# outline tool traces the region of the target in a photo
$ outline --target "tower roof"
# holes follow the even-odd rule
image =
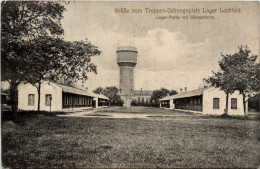
[[[138,54],[137,48],[136,47],[128,46],[122,46],[117,48],[117,52],[122,51],[128,51],[137,52]]]

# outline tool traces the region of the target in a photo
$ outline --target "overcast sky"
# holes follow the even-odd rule
[[[135,68],[135,90],[142,88],[152,90],[164,87],[177,90],[186,86],[189,90],[198,88],[202,83],[202,79],[211,75],[211,70],[219,70],[218,62],[221,58],[221,53],[233,53],[238,50],[238,45],[248,45],[254,54],[259,55],[259,8],[257,2],[71,2],[67,7],[62,23],[65,33],[65,40],[83,40],[86,38],[93,44],[97,46],[102,52],[101,56],[96,56],[92,61],[97,65],[98,71],[98,75],[90,74],[85,86],[88,86],[91,90],[99,86],[104,87],[114,85],[119,86],[119,68],[116,62],[116,50],[118,46],[135,46],[138,50],[138,62]],[[194,20],[190,19],[186,20],[173,20],[169,19],[163,20],[156,19],[156,14],[148,14],[144,12],[145,8],[157,9],[166,8],[193,8],[218,9],[217,14],[211,14],[216,19]],[[142,9],[143,14],[121,14],[113,12],[115,8]],[[219,8],[241,8],[242,13],[234,14],[227,14],[219,13]],[[199,15],[211,15],[206,14],[201,11]]]

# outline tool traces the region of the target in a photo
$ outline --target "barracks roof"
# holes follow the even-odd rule
[[[92,93],[95,97],[107,100],[109,100],[109,98],[101,94]]]
[[[94,97],[96,96],[92,93],[82,89],[76,87],[70,86],[65,85],[53,82],[52,83],[60,87],[60,89],[61,87],[63,92],[75,94],[88,96],[93,97]]]
[[[98,94],[90,92],[87,91],[73,86],[69,86],[53,82],[51,82],[60,87],[61,87],[63,92],[76,94],[81,95],[83,95],[87,96],[100,98],[102,99],[109,100],[109,98],[101,94]]]
[[[203,94],[203,92],[209,88],[210,87],[204,87],[206,88],[202,88],[190,91],[180,93],[175,95],[169,96],[167,96],[159,100],[160,101],[168,100],[173,99],[183,98],[195,96],[199,96]]]

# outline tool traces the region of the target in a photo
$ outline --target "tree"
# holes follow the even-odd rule
[[[178,94],[179,93],[175,90],[171,90],[169,94],[170,96]]]
[[[247,117],[246,104],[247,103],[249,98],[251,98],[254,94],[259,93],[260,87],[259,85],[260,83],[259,79],[257,77],[257,72],[259,69],[259,64],[254,63],[256,62],[258,56],[256,55],[250,55],[251,52],[247,46],[243,47],[242,45],[240,48],[239,46],[239,52],[236,53],[232,55],[228,55],[227,61],[229,64],[234,73],[232,75],[235,82],[235,86],[236,90],[238,90],[243,97],[243,102],[244,112]]]
[[[212,76],[207,79],[205,79],[205,81],[215,87],[219,88],[225,92],[226,96],[226,108],[224,113],[227,114],[228,114],[228,106],[229,94],[232,94],[235,90],[234,81],[232,81],[232,77],[231,74],[233,73],[227,73],[229,72],[225,71],[228,65],[223,64],[223,61],[220,61],[219,64],[221,68],[221,71],[217,72],[212,72],[213,74],[213,76]]]
[[[101,87],[99,87],[94,90],[93,91],[94,93],[99,94],[104,94],[104,89]]]
[[[98,94],[102,94],[106,96],[110,99],[110,105],[118,105],[122,106],[123,105],[123,101],[118,94],[119,93],[119,89],[115,86],[109,86],[111,87],[106,87],[105,89],[101,87],[96,88],[93,92]]]
[[[168,89],[162,88],[159,90],[154,90],[150,99],[151,103],[156,106],[160,105],[159,104],[159,99],[160,99],[168,95],[170,92]]]
[[[217,72],[213,72],[213,76],[206,79],[205,80],[212,85],[218,87],[223,90],[226,94],[226,113],[228,113],[228,96],[236,90],[238,90],[243,96],[243,102],[244,112],[247,116],[246,111],[246,106],[245,106],[248,99],[246,101],[246,98],[251,98],[250,94],[252,94],[252,92],[256,92],[259,91],[259,81],[256,77],[257,73],[257,69],[258,65],[254,63],[256,62],[257,56],[255,55],[249,56],[250,52],[251,52],[246,45],[245,49],[242,45],[240,48],[239,46],[239,51],[234,54],[229,54],[223,55],[222,53],[222,58],[219,62],[219,67],[220,65],[221,70]]]
[[[132,106],[137,106],[138,103],[136,99],[133,99],[131,103]]]
[[[254,96],[249,98],[248,101],[248,106],[249,108],[257,111],[260,112],[260,103],[259,105],[260,97],[260,93],[259,93],[255,95]]]
[[[97,73],[96,66],[91,61],[91,57],[100,54],[100,51],[86,39],[85,41],[79,41],[71,42],[63,40],[60,36],[64,33],[60,22],[63,16],[62,15],[65,9],[63,2],[50,2],[46,1],[36,2],[31,2],[10,2],[2,3],[2,7],[5,14],[2,19],[3,25],[2,33],[3,37],[2,50],[4,66],[2,65],[3,79],[10,81],[11,97],[14,101],[15,93],[17,93],[17,87],[21,82],[26,83],[30,83],[36,87],[38,92],[38,112],[40,109],[40,92],[42,80],[55,80],[64,79],[68,81],[87,80],[87,72],[92,72]],[[16,112],[17,107],[17,103],[13,103],[13,112]]]
[[[143,96],[141,100],[141,105],[144,106],[145,105],[145,101]]]
[[[27,50],[28,51],[25,57],[27,57],[26,62],[22,64],[28,67],[25,72],[26,76],[24,81],[27,83],[30,83],[36,87],[38,92],[38,111],[40,111],[40,97],[41,85],[43,81],[50,80],[58,81],[61,78],[68,80],[74,81],[81,80],[87,80],[87,72],[92,72],[97,73],[95,65],[91,61],[91,57],[101,53],[95,46],[91,45],[88,41],[72,42],[67,42],[59,38],[55,38],[44,36],[45,37],[36,38],[30,41],[28,45],[32,48]]]
[[[45,36],[47,35],[58,36],[63,34],[63,30],[61,26],[62,13],[64,12],[65,8],[63,2],[45,1],[6,1],[1,3],[2,14],[1,21],[1,36],[2,40],[1,47],[1,57],[2,61],[1,70],[1,77],[3,81],[8,81],[10,84],[10,93],[12,109],[13,113],[16,114],[17,108],[17,86],[22,82],[26,76],[23,63],[25,58],[24,55],[28,46],[24,43],[28,42],[36,37]]]

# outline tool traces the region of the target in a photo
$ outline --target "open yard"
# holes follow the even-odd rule
[[[25,115],[19,124],[8,121],[2,121],[2,158],[3,166],[7,167],[18,168],[24,167],[59,168],[63,167],[67,168],[112,167],[128,168],[132,167],[145,168],[189,167],[234,168],[256,168],[260,165],[259,156],[260,149],[259,142],[259,121],[256,119],[246,119],[226,118],[196,115],[155,108],[133,107],[128,109],[116,107],[112,107],[99,110],[84,117],[64,117],[53,115],[33,114]],[[144,118],[108,118],[112,113],[121,114],[125,113],[132,114],[142,114],[149,115]]]

